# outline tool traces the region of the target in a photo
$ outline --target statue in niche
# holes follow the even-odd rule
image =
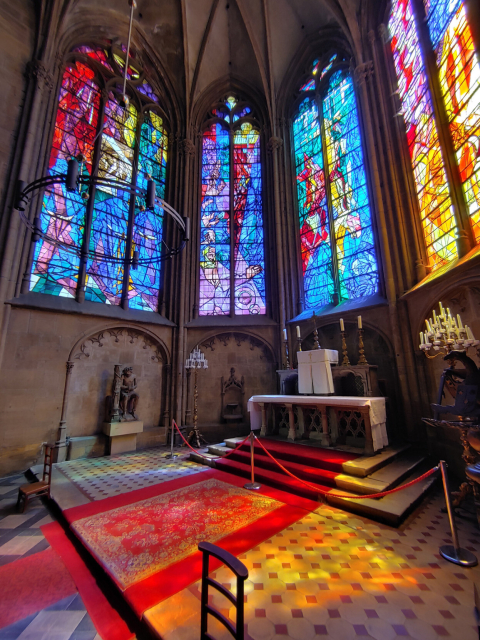
[[[139,420],[135,412],[140,397],[136,391],[137,387],[137,382],[132,367],[127,367],[123,369],[120,388],[120,400],[119,404],[121,420],[127,421],[130,415],[135,420]]]
[[[106,397],[106,414],[105,421],[111,423],[132,420],[138,420],[136,409],[138,404],[139,398],[137,391],[137,380],[132,367],[125,367],[122,372],[121,365],[115,365],[114,370],[114,375],[111,395]]]

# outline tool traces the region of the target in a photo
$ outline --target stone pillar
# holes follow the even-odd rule
[[[322,427],[321,442],[323,446],[331,446],[331,441],[328,422],[327,409],[325,405],[321,405],[317,407],[321,415],[322,423]]]
[[[293,404],[285,404],[284,406],[287,408],[289,416],[289,426],[288,439],[294,441],[295,441],[296,432],[295,427],[295,422]]]
[[[262,423],[261,425],[260,436],[266,436],[267,434],[267,429],[266,410],[265,403],[261,402],[263,403],[258,403],[261,409]]]
[[[66,460],[67,451],[66,449],[67,445],[66,441],[67,431],[66,417],[68,406],[69,387],[70,385],[71,375],[74,365],[74,361],[67,361],[66,366],[66,373],[61,416],[58,432],[58,439],[55,444],[57,451],[57,462],[62,462]]]

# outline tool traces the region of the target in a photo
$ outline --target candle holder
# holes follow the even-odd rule
[[[470,329],[462,324],[461,317],[457,315],[458,322],[451,316],[449,308],[446,313],[441,303],[439,303],[440,313],[437,315],[433,310],[433,318],[426,320],[426,329],[425,336],[421,332],[421,343],[419,347],[425,354],[428,359],[433,359],[440,356],[445,356],[453,350],[468,350],[469,347],[476,347],[478,356],[480,341],[475,339]]]
[[[358,335],[359,355],[358,364],[363,365],[368,364],[368,363],[364,354],[363,332],[363,329],[358,329]]]
[[[345,331],[341,331],[342,345],[342,353],[343,355],[342,366],[348,366],[351,364],[348,357],[347,350],[346,337],[345,339],[346,334]]]
[[[289,358],[288,341],[286,338],[284,341],[285,352],[286,362],[286,369],[289,369],[290,367]]]
[[[302,342],[302,338],[297,336],[297,351],[302,351],[302,347],[301,346]]]
[[[197,371],[199,369],[208,369],[208,362],[203,354],[197,346],[191,353],[189,358],[186,360],[185,369],[194,369],[194,398],[193,421],[193,428],[189,435],[187,440],[189,444],[194,441],[197,448],[200,448],[202,444],[208,444],[205,439],[199,431],[197,424],[198,414],[197,410],[198,402]]]
[[[314,349],[320,349],[320,346],[318,338],[318,330],[316,324],[316,315],[317,314],[313,313],[312,318],[314,325],[313,338],[314,336]]]

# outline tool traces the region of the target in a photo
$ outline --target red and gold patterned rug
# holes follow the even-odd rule
[[[174,490],[168,493],[76,521],[71,527],[90,551],[107,570],[122,590],[179,561],[196,551],[200,541],[216,542],[225,536],[246,526],[283,505],[275,499],[240,488],[216,479],[212,479],[190,486]]]

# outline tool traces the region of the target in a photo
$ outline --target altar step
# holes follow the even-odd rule
[[[423,498],[436,480],[433,476],[404,490],[379,499],[352,499],[348,496],[382,492],[408,482],[422,474],[430,467],[424,456],[415,451],[410,445],[390,447],[372,456],[355,456],[345,452],[327,448],[313,447],[270,439],[261,439],[269,452],[290,472],[314,486],[310,487],[286,474],[265,453],[259,446],[255,445],[255,480],[291,493],[317,501],[321,500],[325,491],[327,502],[343,509],[397,526]],[[201,452],[207,459],[191,453],[191,459],[242,477],[250,479],[250,447],[248,442],[225,459],[218,459],[240,444],[244,438],[231,438],[220,444],[210,446]],[[329,494],[345,494],[339,499]]]

